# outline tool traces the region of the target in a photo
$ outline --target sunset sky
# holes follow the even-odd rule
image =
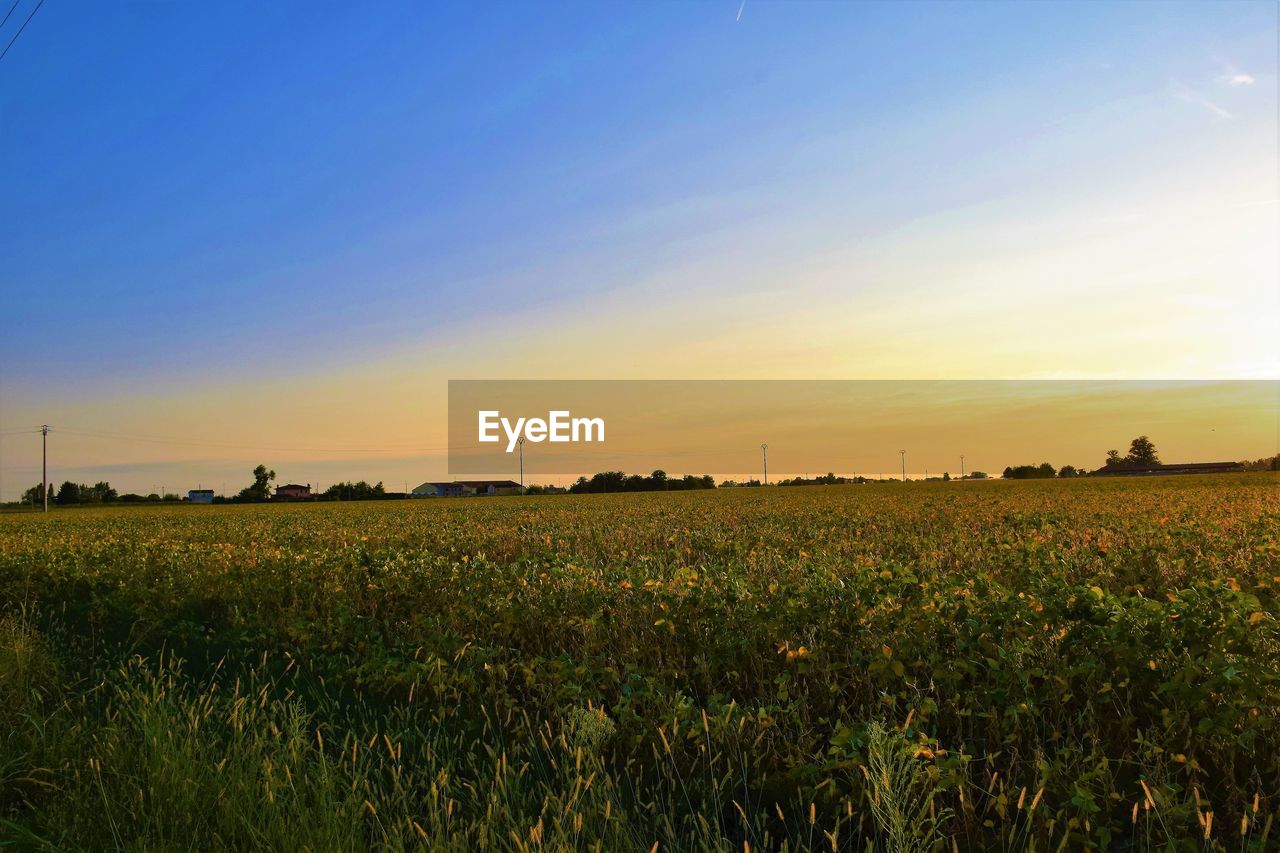
[[[448,378],[1056,379],[1280,378],[1280,168],[1277,161],[1277,3],[729,3],[44,4],[0,64],[0,290],[0,498],[11,501],[40,476],[38,424],[51,423],[50,479],[109,480],[123,491],[244,486],[251,465],[266,461],[285,481],[384,480],[394,489],[445,476]],[[1187,443],[1178,455],[1240,458],[1276,453],[1275,433],[1255,446]],[[968,451],[987,469],[1042,459],[1004,459],[997,445]],[[36,2],[23,0],[0,35],[0,51]]]

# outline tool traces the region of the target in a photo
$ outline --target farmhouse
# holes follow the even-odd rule
[[[196,489],[188,491],[188,501],[191,503],[210,504],[213,502],[214,492],[212,489]]]
[[[473,481],[427,482],[415,488],[412,493],[414,497],[436,497],[486,495],[515,495],[521,492],[520,484],[510,480],[475,480]]]
[[[1201,463],[1163,464],[1131,467],[1120,465],[1104,467],[1092,472],[1092,476],[1151,476],[1185,474],[1204,474],[1241,472],[1245,470],[1240,462],[1212,462]]]
[[[310,485],[292,484],[287,484],[276,487],[274,498],[276,500],[301,500],[308,499],[312,497]]]

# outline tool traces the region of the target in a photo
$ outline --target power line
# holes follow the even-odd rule
[[[2,21],[0,21],[0,29],[2,29],[18,6],[21,0],[14,0],[14,2]]]
[[[53,429],[47,425],[31,429],[0,431],[0,438],[9,436],[43,434],[42,445],[42,499],[47,513],[47,433]],[[0,459],[0,503],[4,502],[3,475],[5,467]]]
[[[222,442],[214,440],[164,437],[110,432],[95,430],[81,430],[64,428],[59,430],[62,434],[140,442],[199,446],[274,452],[357,453],[379,453],[391,451],[406,452],[447,452],[449,447],[435,447],[429,448],[386,445],[375,447],[320,448],[316,447],[278,446],[231,442]]]
[[[3,52],[0,52],[0,60],[2,60],[9,50],[14,44],[43,4],[44,0],[39,0],[32,12],[26,19],[5,48]]]
[[[455,449],[449,446],[425,447],[388,443],[375,447],[315,447],[268,445],[240,442],[229,442],[198,438],[184,438],[93,430],[58,428],[61,434],[136,442],[272,452],[360,453],[404,452],[415,453],[447,453]],[[721,456],[736,455],[739,451],[732,449],[710,448],[650,452],[628,451],[624,455],[631,457],[678,458],[692,456]],[[582,456],[592,458],[612,458],[618,455],[616,451],[584,448],[577,452]],[[39,433],[40,429],[18,431],[22,433]]]

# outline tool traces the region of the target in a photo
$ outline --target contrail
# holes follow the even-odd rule
[[[735,20],[740,22],[746,0],[742,0]]]

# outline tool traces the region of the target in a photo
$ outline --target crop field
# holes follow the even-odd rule
[[[650,494],[277,505],[130,507],[0,514],[0,835],[23,849],[126,849],[855,850],[1280,850],[1280,613],[1280,479],[1264,474],[1196,478],[904,484]]]

